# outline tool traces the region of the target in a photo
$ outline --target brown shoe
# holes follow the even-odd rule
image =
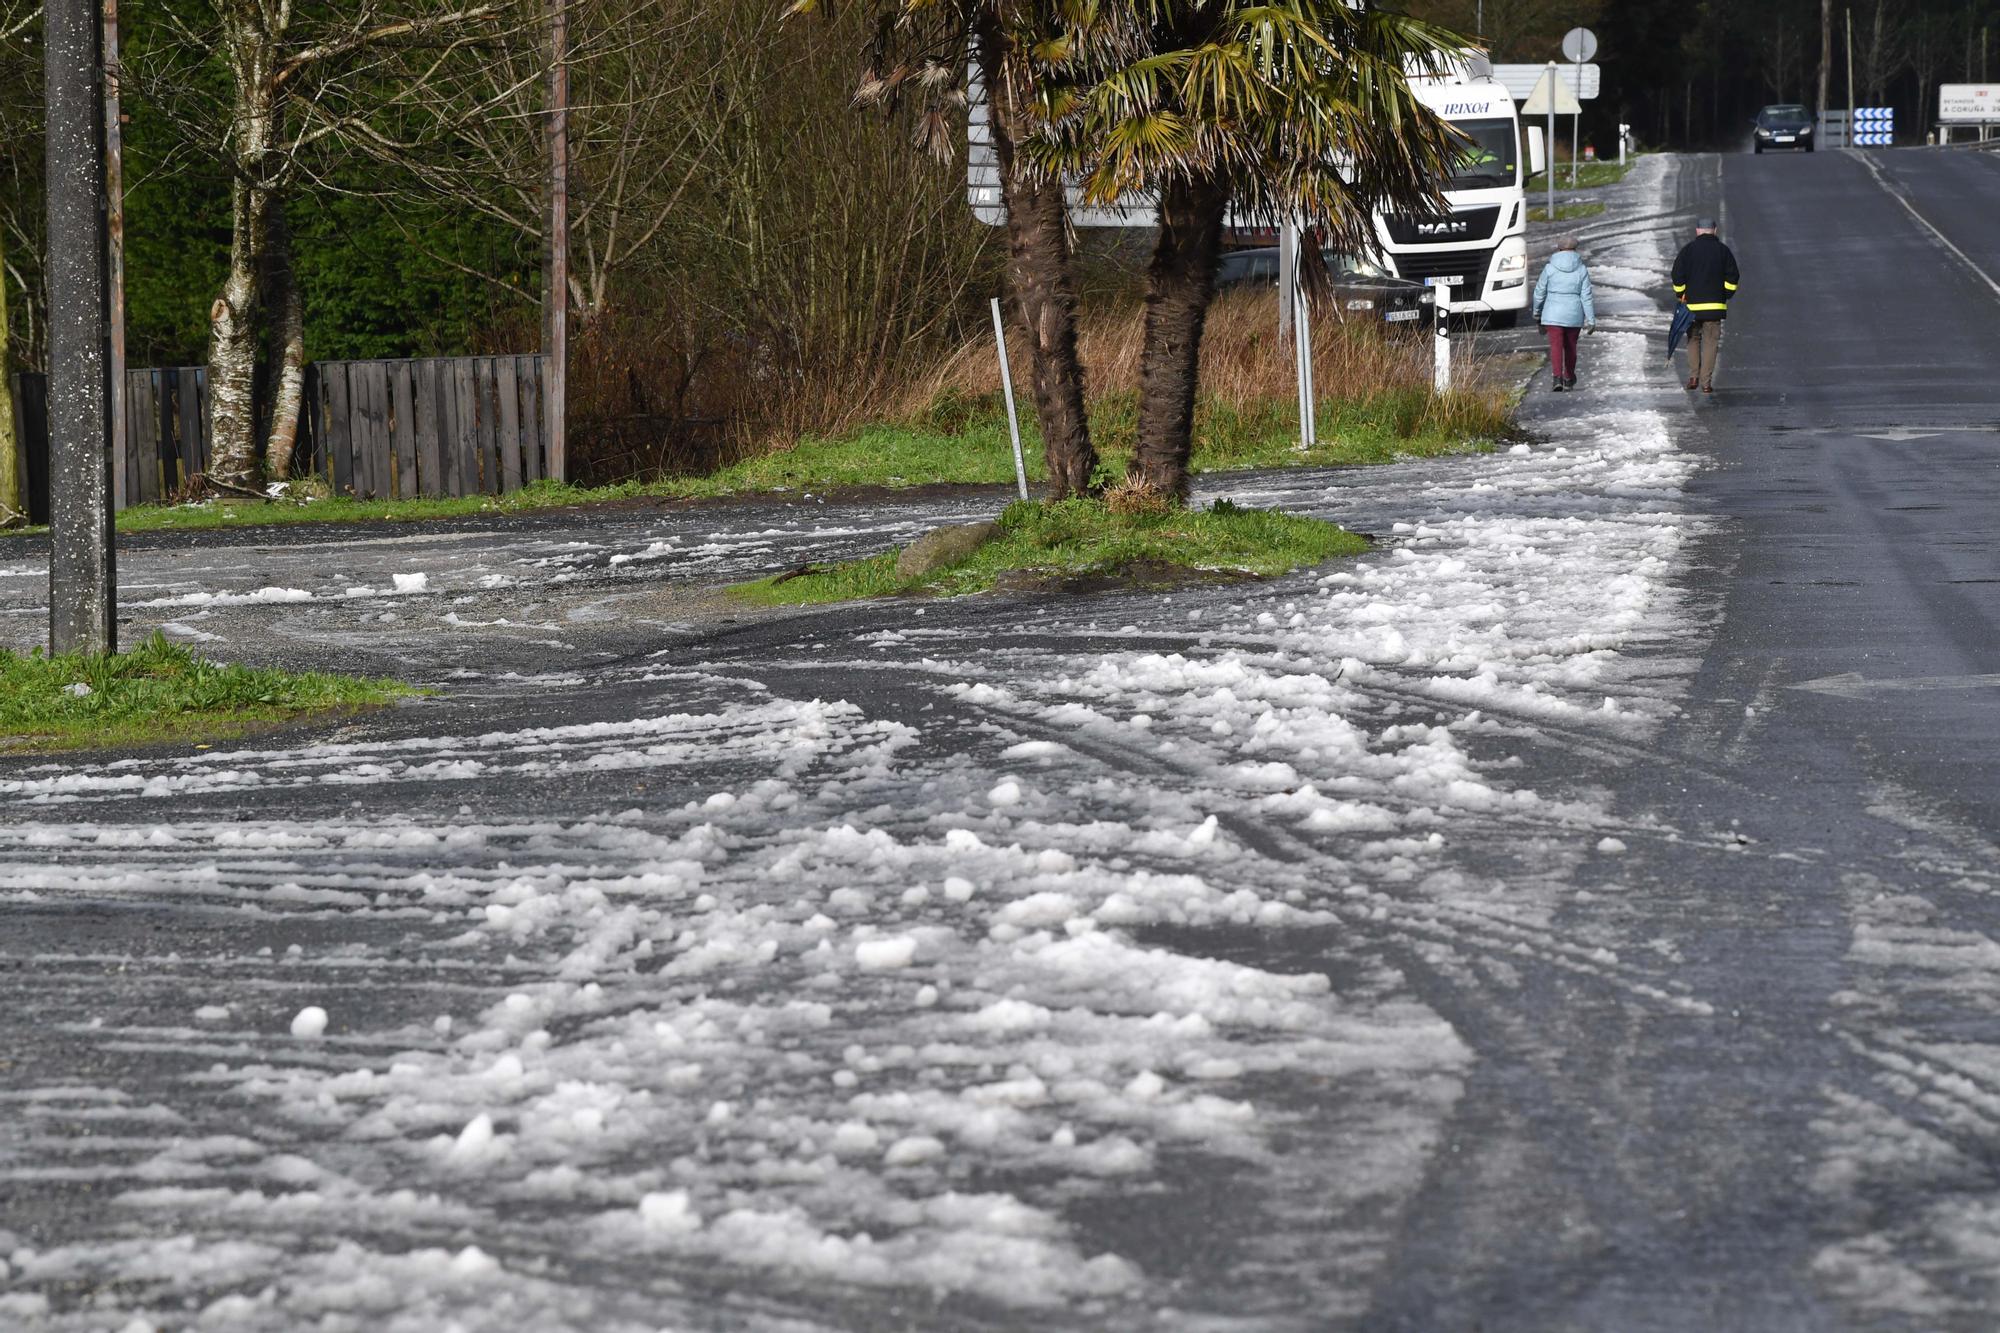
[[[1699,386],[1698,377],[1690,376],[1686,382],[1685,388],[1690,391],[1696,390]]]
[[[1706,395],[1713,395],[1714,391],[1713,386],[1704,386],[1702,392]]]

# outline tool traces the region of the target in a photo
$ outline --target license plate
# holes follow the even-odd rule
[[[1411,321],[1418,318],[1420,312],[1413,310],[1399,310],[1387,312],[1384,317],[1387,322]]]
[[[1782,134],[1775,136],[1775,142],[1780,143],[1791,143],[1795,142],[1795,136]]]

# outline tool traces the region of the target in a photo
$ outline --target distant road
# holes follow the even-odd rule
[[[1744,291],[1727,331],[1716,412],[1705,415],[1721,467],[1697,487],[1743,526],[1746,539],[1727,630],[1743,663],[1773,664],[1787,686],[1852,672],[1871,682],[1944,681],[2000,671],[2000,289],[2000,160],[1987,154],[1912,151],[1728,158],[1723,166],[1728,218],[1745,274]],[[1977,827],[2000,832],[2000,689],[1872,689],[1862,703],[1830,706],[1812,736],[1824,745],[1865,748],[1876,781],[1895,782],[1948,806]]]

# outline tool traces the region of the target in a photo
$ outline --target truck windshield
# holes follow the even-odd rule
[[[1493,119],[1450,122],[1452,128],[1464,137],[1456,145],[1457,153],[1454,165],[1446,180],[1446,189],[1468,189],[1513,186],[1518,178],[1518,139],[1512,119]]]

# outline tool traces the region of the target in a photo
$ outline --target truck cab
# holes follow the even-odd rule
[[[1532,126],[1524,137],[1513,98],[1494,78],[1484,55],[1470,53],[1442,74],[1412,74],[1409,85],[1419,99],[1461,133],[1458,155],[1443,185],[1448,211],[1433,216],[1378,212],[1374,220],[1380,255],[1400,277],[1449,285],[1452,311],[1485,314],[1494,326],[1513,327],[1530,300],[1526,248],[1527,180],[1544,167],[1540,128]]]

